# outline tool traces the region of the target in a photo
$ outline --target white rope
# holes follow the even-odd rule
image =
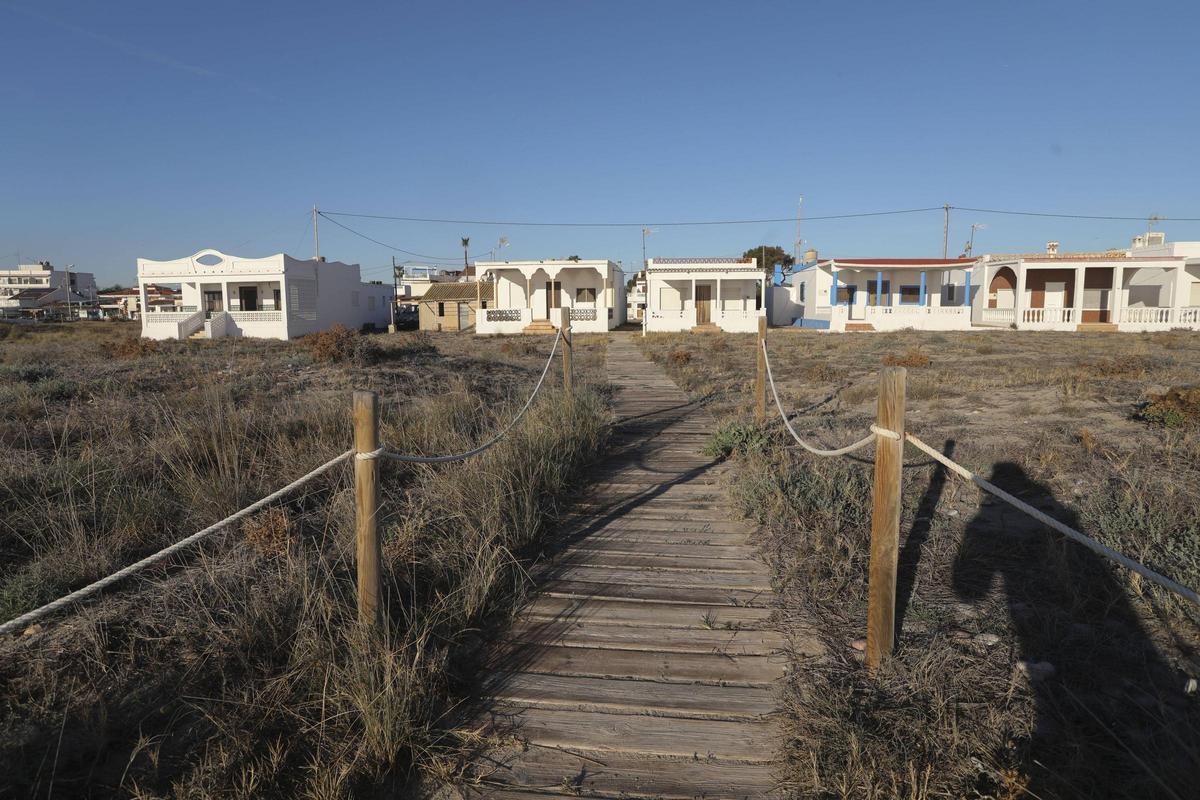
[[[874,442],[877,436],[899,439],[900,435],[895,432],[877,428],[875,424],[871,426],[871,434],[851,444],[841,448],[827,450],[814,447],[801,439],[791,425],[781,403],[774,381],[765,339],[762,344],[762,348],[768,381],[775,403],[785,427],[798,444],[807,451],[815,455],[828,457],[848,454],[858,450]]]
[[[309,481],[319,476],[350,457],[354,451],[347,451],[330,460],[289,484],[216,523],[82,588],[0,625],[0,635],[21,629],[61,608],[90,596],[121,580],[194,544],[237,521],[258,511]]]
[[[985,491],[1003,500],[1024,513],[1091,550],[1120,564],[1168,590],[1200,605],[1200,594],[1158,573],[1055,519],[1003,490],[950,459],[912,434],[906,433],[905,440],[961,477],[973,482]]]
[[[470,450],[462,453],[437,456],[423,456],[407,455],[389,451],[385,447],[371,453],[356,454],[356,457],[373,458],[381,456],[394,460],[407,463],[446,463],[464,460],[479,454],[492,447],[505,437],[509,432],[523,417],[529,409],[543,384],[551,365],[559,342],[562,337],[562,330],[560,329],[554,341],[549,355],[537,383],[528,399],[517,415],[498,433],[489,441]]]

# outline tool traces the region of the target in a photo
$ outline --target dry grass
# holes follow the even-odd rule
[[[778,421],[761,428],[750,421],[755,339],[729,336],[730,352],[711,356],[682,337],[647,337],[644,346],[652,357],[683,346],[695,356],[687,365],[664,364],[696,396],[706,396],[725,422],[712,441],[714,454],[732,454],[736,465],[731,485],[744,513],[763,523],[762,547],[782,599],[779,624],[790,635],[818,634],[828,652],[816,661],[796,654],[784,699],[787,711],[784,782],[791,796],[828,798],[1023,797],[1190,797],[1200,768],[1200,697],[1184,692],[1187,679],[1200,677],[1200,613],[1189,605],[1042,528],[909,452],[901,533],[898,650],[884,672],[869,678],[852,643],[864,630],[869,533],[870,461],[816,459],[790,447]],[[827,447],[851,441],[874,419],[878,365],[889,353],[928,353],[933,363],[909,374],[908,427],[924,439],[1028,502],[1190,586],[1200,585],[1200,432],[1190,426],[1167,427],[1144,416],[1144,408],[1186,384],[1200,366],[1200,334],[1106,336],[1004,332],[835,336],[794,331],[771,331],[770,349],[783,400],[800,432]]]
[[[521,560],[535,551],[584,462],[602,446],[604,410],[588,381],[602,361],[603,339],[579,337],[575,352],[581,394],[570,404],[552,387],[505,442],[466,464],[435,468],[383,465],[382,496],[385,596],[389,622],[383,635],[369,635],[354,624],[353,503],[346,472],[336,470],[278,506],[261,512],[192,554],[131,581],[103,598],[0,644],[0,796],[289,797],[408,796],[425,774],[436,774],[461,741],[452,731],[457,696],[470,682],[480,629],[501,623],[526,586]],[[465,448],[509,418],[535,380],[550,339],[526,357],[500,353],[499,343],[465,335],[369,337],[378,361],[368,369],[354,359],[318,363],[304,342],[165,342],[137,353],[126,325],[84,324],[59,328],[49,325],[0,343],[0,388],[7,412],[0,429],[0,607],[8,618],[206,525],[349,446],[348,389],[362,386],[382,393],[384,439],[400,447],[425,453]]]

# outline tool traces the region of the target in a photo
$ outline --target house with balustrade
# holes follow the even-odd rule
[[[977,284],[987,289],[978,293],[971,313],[976,325],[1024,330],[1059,330],[1150,331],[1177,328],[1200,329],[1200,242],[1166,242],[1162,232],[1152,232],[1136,237],[1130,249],[1075,253],[1059,253],[1058,243],[1050,242],[1045,253],[986,256],[975,267]]]
[[[365,327],[385,328],[390,320],[393,285],[380,282],[362,283],[359,265],[315,259],[297,259],[282,253],[261,258],[244,258],[206,249],[188,257],[167,261],[138,259],[137,268],[143,337],[156,339],[215,338],[227,336],[287,339],[328,329],[339,324],[356,331]],[[169,311],[148,302],[152,284],[172,285],[180,290],[179,308]]]
[[[648,260],[645,275],[646,304],[644,325],[647,332],[676,332],[681,331],[704,332],[757,332],[760,317],[766,317],[770,287],[768,275],[760,269],[755,258],[704,257],[698,258],[653,258]]]
[[[492,300],[476,314],[475,329],[478,334],[552,333],[561,325],[562,309],[569,309],[572,330],[578,332],[606,332],[624,323],[626,310],[624,274],[616,263],[606,260],[563,259],[559,260],[475,262],[478,294],[482,295],[484,285],[490,283]]]
[[[773,322],[830,331],[881,331],[905,329],[928,330],[965,330],[971,328],[972,271],[976,259],[880,258],[845,258],[818,259],[814,258],[791,274],[791,287],[777,287],[788,294],[788,303],[773,303]]]

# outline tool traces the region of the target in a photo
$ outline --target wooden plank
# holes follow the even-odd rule
[[[566,618],[557,619],[528,619],[515,624],[508,637],[514,641],[562,646],[629,649],[656,652],[724,653],[754,655],[767,655],[784,647],[787,641],[778,632],[763,628],[742,630],[734,626],[731,630],[714,624],[712,628],[701,627],[699,619],[691,628],[671,628],[603,625]]]
[[[652,652],[603,648],[589,648],[534,644],[509,643],[494,652],[492,666],[496,669],[544,674],[686,683],[726,684],[756,686],[768,686],[779,674],[783,659],[767,655],[745,655],[737,654]]]
[[[581,751],[577,754],[554,748],[536,747],[528,750],[497,755],[495,767],[489,768],[486,783],[501,782],[511,787],[483,789],[483,797],[503,798],[553,797],[549,794],[510,794],[510,788],[553,791],[567,790],[573,796],[608,798],[660,798],[664,800],[693,800],[697,798],[761,798],[783,796],[773,793],[769,772],[760,766],[731,763],[712,763],[690,757],[682,759],[596,751]]]
[[[639,568],[624,569],[599,566],[591,566],[554,563],[549,569],[551,581],[588,582],[606,585],[635,583],[658,586],[704,589],[744,589],[764,591],[770,591],[769,579],[764,574],[743,573],[727,571]]]
[[[665,545],[666,549],[653,553],[606,550],[580,546],[574,547],[555,561],[555,566],[591,566],[611,568],[646,568],[689,571],[704,570],[766,575],[766,566],[753,559],[753,555],[742,552],[735,556],[711,557],[695,554],[696,547]],[[677,552],[685,549],[694,551],[690,553]]]
[[[554,596],[578,598],[590,598],[594,597],[616,599],[668,602],[698,605],[710,605],[753,606],[766,607],[774,601],[768,590],[757,590],[621,584],[557,580],[545,585],[543,591]]]
[[[714,563],[729,561],[737,562],[756,558],[756,548],[746,545],[714,544],[710,543],[696,544],[685,544],[680,541],[663,542],[659,541],[648,541],[644,538],[619,536],[610,534],[584,538],[571,545],[572,552],[589,553],[615,558],[619,555],[709,560]]]
[[[563,531],[567,534],[589,527],[597,534],[607,532],[622,532],[637,533],[641,541],[658,541],[662,540],[648,537],[668,537],[685,536],[692,538],[704,536],[726,543],[735,544],[745,543],[749,537],[744,523],[732,521],[728,519],[700,521],[675,520],[662,521],[633,516],[609,520],[598,520],[594,517],[573,517],[564,524]]]
[[[723,627],[732,626],[752,628],[766,628],[770,612],[770,608],[719,604],[706,605],[647,602],[597,598],[574,599],[550,595],[540,595],[521,612],[528,618],[552,618],[567,615],[576,620],[585,620],[593,624],[654,626],[661,627]]]
[[[492,711],[495,731],[505,731],[516,720],[515,732],[532,743],[547,746],[605,752],[632,753],[748,763],[769,764],[778,745],[773,726],[763,722],[735,722],[594,713],[500,706]]]
[[[693,684],[665,684],[661,682],[521,673],[500,673],[484,688],[490,695],[510,705],[584,712],[591,711],[614,714],[651,715],[699,719],[752,720],[764,718],[777,710],[772,688],[733,686],[697,686]]]

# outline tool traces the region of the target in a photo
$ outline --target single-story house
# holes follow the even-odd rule
[[[1200,242],[1165,242],[1160,231],[1135,238],[1131,249],[1086,253],[1059,253],[1057,243],[1048,243],[1047,253],[988,256],[975,267],[977,284],[986,289],[978,294],[971,315],[977,325],[1042,330],[1107,330],[1138,331],[1165,330],[1178,327],[1200,329]]]
[[[559,260],[480,262],[475,264],[480,286],[490,283],[493,287],[494,302],[481,311],[482,316],[475,326],[478,334],[552,333],[560,324],[562,309],[568,307],[573,330],[583,332],[603,332],[617,327],[624,322],[626,309],[624,275],[616,263],[606,260],[563,259]]]
[[[965,330],[971,327],[972,269],[976,260],[971,258],[946,259],[908,258],[833,258],[813,260],[793,273],[787,293],[788,308],[777,302],[772,312],[776,323],[833,331],[882,331],[908,328],[922,330]]]
[[[140,312],[141,290],[137,287],[102,290],[98,292],[98,302],[100,314],[103,318],[138,319]],[[179,298],[180,294],[179,290],[156,284],[149,284],[145,287],[148,305],[166,311],[174,311],[180,303]]]
[[[652,332],[688,331],[701,332],[713,331],[750,332],[757,331],[759,318],[766,316],[770,288],[767,274],[758,267],[757,260],[753,258],[716,257],[712,258],[653,258],[648,260],[645,272],[646,296],[645,329]]]
[[[430,331],[464,331],[475,325],[479,308],[487,309],[493,300],[494,286],[492,282],[477,283],[473,281],[468,283],[434,283],[425,290],[419,301],[419,329]]]
[[[180,339],[191,337],[249,336],[263,338],[287,339],[328,329],[339,324],[354,330],[369,327],[384,329],[389,324],[394,290],[390,283],[361,281],[359,265],[315,259],[297,259],[282,253],[261,258],[243,258],[208,249],[187,257],[169,261],[138,259],[137,264],[143,336],[155,339]],[[149,288],[153,283],[178,284],[182,293],[178,311],[161,311],[148,303]]]
[[[79,310],[94,307],[95,300],[69,288],[65,283],[53,287],[30,288],[20,290],[5,298],[5,302],[0,308],[0,317],[11,317],[64,318],[80,316]]]

